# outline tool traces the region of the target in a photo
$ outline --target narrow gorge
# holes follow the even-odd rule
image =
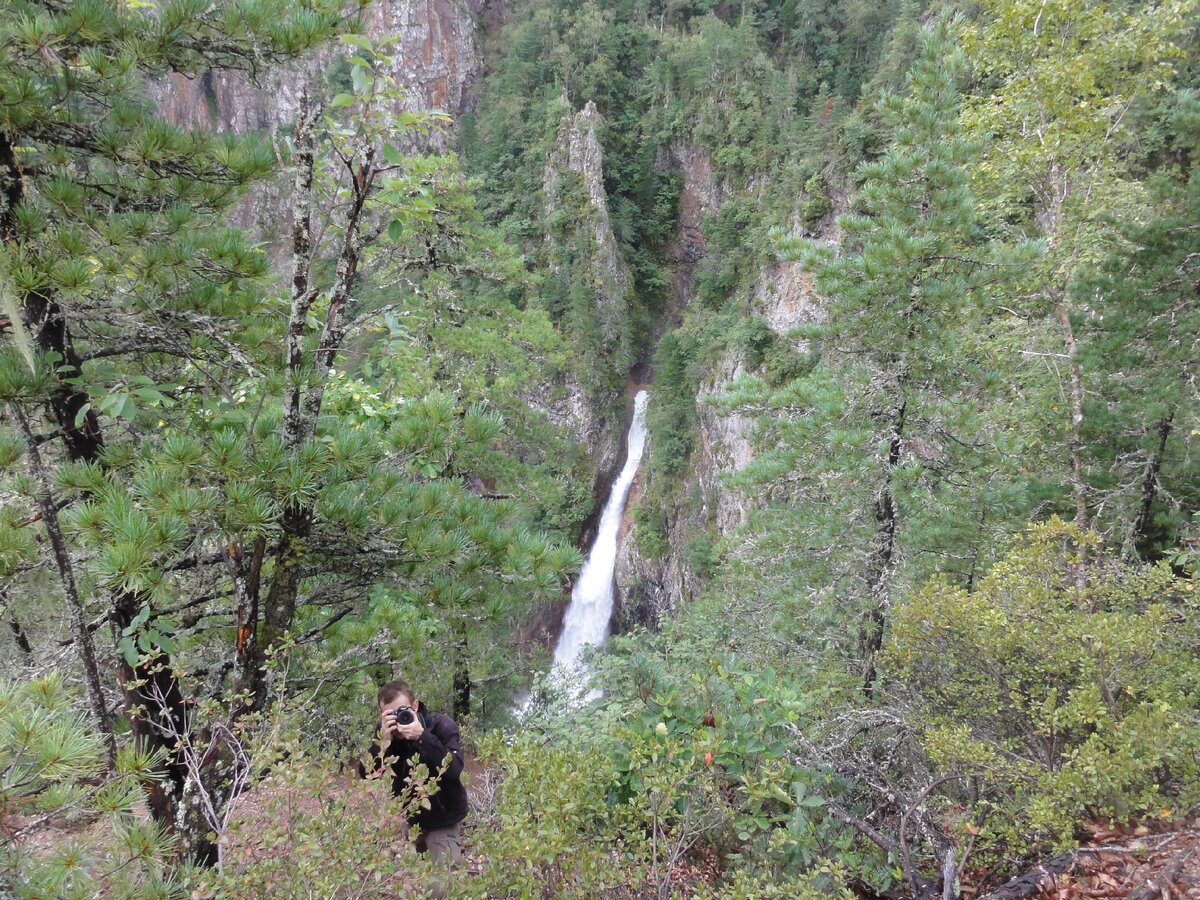
[[[1200,0],[742,0],[13,0],[0,4],[0,617],[0,895],[19,897],[603,898],[609,900],[1017,900],[1193,897],[1200,887],[1200,303]]]

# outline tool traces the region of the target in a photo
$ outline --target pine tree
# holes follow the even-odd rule
[[[0,846],[0,892],[12,897],[81,897],[108,896],[175,898],[182,896],[181,885],[166,868],[176,844],[162,828],[138,815],[142,779],[152,772],[156,760],[131,748],[123,748],[114,765],[107,764],[105,740],[79,712],[79,700],[66,687],[61,675],[49,674],[17,686],[6,679],[0,682],[0,804],[11,823]],[[30,852],[21,843],[48,819],[87,824],[104,816],[109,832],[103,847],[63,845]]]
[[[871,692],[889,605],[907,575],[937,563],[960,571],[965,579],[987,537],[979,519],[992,504],[1004,507],[988,486],[998,434],[980,416],[991,378],[982,368],[974,332],[986,318],[986,306],[1030,248],[1005,253],[979,239],[966,167],[974,148],[958,126],[958,82],[966,61],[954,47],[954,25],[944,20],[925,33],[904,96],[886,95],[880,107],[894,140],[880,160],[862,166],[854,213],[839,218],[843,244],[838,254],[811,242],[785,238],[782,253],[812,269],[828,305],[827,322],[810,335],[823,358],[818,368],[773,393],[734,394],[733,402],[767,402],[761,428],[767,450],[748,468],[746,478],[769,488],[774,500],[759,517],[756,555],[787,559],[788,593],[833,598],[857,612],[862,685]],[[844,610],[823,623],[834,629]]]
[[[324,103],[311,85],[288,149],[293,190],[291,296],[283,299],[267,283],[266,257],[221,218],[250,178],[269,171],[272,158],[260,140],[185,133],[168,126],[133,99],[141,83],[136,54],[102,86],[111,93],[64,101],[64,117],[90,106],[121,111],[125,128],[105,132],[103,116],[11,140],[23,158],[13,169],[4,262],[24,307],[8,324],[39,356],[35,381],[14,346],[0,371],[4,399],[51,410],[66,447],[54,466],[55,506],[85,595],[106,600],[135,736],[147,748],[162,748],[168,779],[152,791],[155,816],[178,827],[188,853],[210,863],[216,852],[197,802],[227,803],[238,760],[204,718],[227,723],[262,710],[282,689],[291,663],[328,639],[333,650],[411,609],[432,609],[449,623],[458,662],[455,679],[462,712],[470,711],[470,642],[488,640],[477,626],[538,597],[559,593],[563,574],[578,561],[573,549],[531,528],[527,507],[508,496],[509,485],[472,490],[505,441],[503,417],[487,403],[494,384],[464,390],[455,380],[476,364],[474,348],[436,355],[445,365],[416,384],[443,394],[380,397],[376,415],[366,416],[340,363],[348,341],[385,317],[361,302],[366,266],[376,284],[440,285],[437,301],[460,289],[460,278],[500,277],[520,266],[471,221],[470,202],[451,161],[404,153],[437,118],[392,111],[398,89],[388,74],[390,43],[350,35],[352,89]],[[281,54],[318,38],[339,20],[335,14],[300,13],[291,26],[278,6],[258,11],[281,36],[246,35]],[[178,24],[175,6],[146,17],[114,15],[120,46],[163,45],[159,19]],[[504,304],[492,317],[480,309],[476,339],[497,340],[487,322],[510,322],[518,311]],[[193,61],[236,65],[234,37]],[[196,10],[204,40],[176,29],[185,47],[206,46],[214,23]],[[535,316],[512,334],[546,344]],[[27,502],[14,502],[9,523],[29,520]],[[365,369],[385,359],[356,344]],[[64,140],[97,129],[82,151]],[[14,541],[18,566],[29,547]],[[434,352],[412,362],[429,368]]]
[[[104,0],[68,5],[21,0],[0,10],[0,244],[0,274],[11,302],[7,322],[17,344],[38,354],[49,375],[39,394],[67,460],[94,473],[89,486],[100,487],[121,456],[102,430],[102,415],[132,423],[139,405],[157,405],[180,387],[155,378],[163,367],[218,362],[227,350],[227,322],[252,299],[245,285],[263,273],[262,256],[223,224],[223,216],[247,183],[269,172],[274,158],[263,141],[184,132],[165,123],[146,102],[145,83],[171,70],[198,75],[214,66],[255,71],[314,45],[329,35],[342,16],[338,4],[318,4],[301,10],[285,0],[209,4],[184,0],[134,10]],[[121,677],[135,734],[149,746],[167,746],[154,721],[161,712],[183,728],[185,713],[168,654],[160,647],[148,659],[125,668]],[[114,569],[99,587],[111,591],[111,608],[104,613],[115,633],[127,632],[150,600],[123,571],[129,560],[113,559]],[[151,804],[159,818],[171,817],[170,797],[155,789]],[[46,527],[53,532],[59,499],[45,506]],[[18,385],[9,402],[28,403]]]
[[[1153,557],[1171,548],[1183,522],[1200,507],[1191,445],[1198,433],[1198,377],[1200,309],[1195,299],[1200,243],[1194,224],[1200,219],[1200,172],[1194,167],[1185,184],[1169,178],[1160,187],[1166,195],[1163,212],[1145,225],[1126,225],[1122,230],[1128,245],[1115,252],[1099,271],[1082,276],[1073,286],[1075,302],[1094,311],[1080,326],[1080,361],[1085,370],[1095,374],[1085,430],[1090,459],[1106,479],[1092,486],[1106,495],[1107,519],[1115,523],[1116,536],[1127,558],[1140,552]]]
[[[999,231],[1043,236],[1049,247],[1019,314],[1035,317],[1033,328],[1013,327],[1025,337],[1023,352],[1038,363],[1063,356],[1064,364],[1052,367],[1056,383],[1046,384],[1041,405],[1051,455],[1063,457],[1076,525],[1088,528],[1095,502],[1091,489],[1085,419],[1091,373],[1083,371],[1076,331],[1089,306],[1067,290],[1074,277],[1100,264],[1115,247],[1113,220],[1133,220],[1142,214],[1150,198],[1137,180],[1138,151],[1129,141],[1137,107],[1168,88],[1194,19],[1196,4],[1190,0],[1139,3],[1129,9],[1093,0],[987,0],[979,23],[965,30],[963,38],[980,80],[963,114],[967,132],[983,141],[973,178],[986,220]],[[1031,370],[1024,378],[1045,382],[1044,374]]]

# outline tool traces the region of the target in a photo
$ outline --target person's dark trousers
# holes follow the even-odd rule
[[[428,853],[430,859],[436,869],[457,866],[462,858],[462,833],[463,823],[460,821],[444,828],[432,829],[419,835],[414,844],[416,851],[422,854]],[[442,900],[447,896],[445,876],[438,874],[431,883],[430,896],[436,900]]]

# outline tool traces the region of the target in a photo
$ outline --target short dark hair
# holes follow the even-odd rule
[[[382,706],[391,702],[402,695],[411,701],[415,699],[415,695],[410,685],[404,679],[395,679],[381,686],[378,691],[378,703]]]

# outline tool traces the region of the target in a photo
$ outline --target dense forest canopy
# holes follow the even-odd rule
[[[479,5],[273,0],[11,0],[0,9],[0,607],[6,626],[0,697],[0,892],[20,896],[396,896],[424,890],[430,866],[393,853],[400,812],[344,773],[378,726],[375,686],[401,674],[461,724],[474,761],[461,896],[978,897],[1091,833],[1150,828],[1200,839],[1200,614],[1194,580],[1200,556],[1200,72],[1195,0],[985,0],[973,4],[820,0],[517,0]],[[597,697],[548,669],[555,622],[622,457],[631,396],[648,387],[648,447],[621,529],[615,635],[588,657]],[[244,852],[247,809],[260,853]]]

